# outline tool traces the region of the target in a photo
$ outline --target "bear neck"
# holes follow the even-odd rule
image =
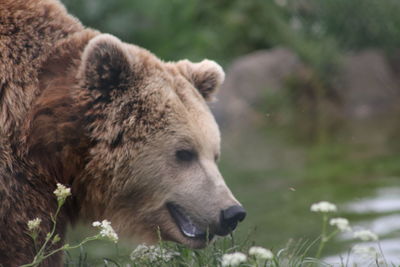
[[[40,92],[28,113],[27,123],[21,127],[20,139],[24,150],[22,154],[45,174],[43,179],[68,185],[72,185],[74,179],[85,166],[89,148],[93,145],[87,134],[83,115],[88,107],[87,103],[79,102],[74,96],[75,91],[78,90],[78,82],[76,78],[82,52],[86,45],[97,33],[91,30],[85,30],[61,42],[42,66],[39,77]]]

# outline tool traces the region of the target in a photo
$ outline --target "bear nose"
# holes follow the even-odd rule
[[[226,235],[234,230],[239,222],[243,221],[246,216],[246,212],[242,206],[236,205],[221,211],[221,231],[220,235]]]

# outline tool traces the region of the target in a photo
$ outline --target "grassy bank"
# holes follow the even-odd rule
[[[56,253],[66,253],[66,259],[65,266],[167,266],[175,267],[182,266],[220,266],[224,267],[247,266],[257,267],[262,266],[280,267],[287,266],[333,266],[332,264],[343,266],[365,266],[366,261],[373,263],[377,266],[389,266],[380,248],[378,235],[367,229],[354,230],[346,218],[337,217],[338,208],[335,204],[325,201],[312,204],[309,212],[317,214],[322,222],[319,236],[311,241],[291,241],[283,248],[269,249],[256,245],[251,237],[236,240],[233,234],[228,237],[209,243],[206,249],[200,250],[192,250],[177,244],[161,241],[155,246],[138,245],[132,252],[128,252],[127,247],[121,250],[122,246],[118,245],[119,238],[108,221],[93,222],[92,226],[96,231],[74,244],[68,242],[59,246],[53,246],[61,241],[55,230],[58,213],[65,201],[71,194],[70,189],[58,183],[58,188],[53,192],[57,196],[58,204],[57,211],[51,215],[53,224],[52,231],[46,234],[44,242],[39,240],[41,219],[36,218],[27,222],[27,233],[33,240],[36,250],[36,255],[31,263],[27,263],[22,267],[35,267]],[[339,255],[335,262],[324,262],[322,256],[325,248],[339,233],[346,233],[367,244],[354,244],[345,255]],[[108,241],[113,243],[114,248],[106,251],[110,256],[101,255],[101,250],[95,249],[95,253],[99,255],[91,260],[85,250],[87,246],[98,241]],[[358,263],[358,259],[352,255],[361,255],[362,263]]]

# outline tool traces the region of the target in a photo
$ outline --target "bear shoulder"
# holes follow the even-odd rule
[[[57,47],[58,43],[68,38],[73,34],[85,30],[79,21],[68,13],[60,2],[52,0],[2,0],[0,6],[0,117],[0,126],[3,133],[12,135],[14,133],[10,132],[18,126],[30,107],[34,97],[40,93],[39,81],[38,76],[43,64]]]

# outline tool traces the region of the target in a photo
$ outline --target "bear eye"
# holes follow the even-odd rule
[[[178,161],[185,162],[189,162],[193,161],[196,157],[196,155],[195,151],[191,150],[181,149],[183,150],[177,150],[176,153],[176,157]]]

